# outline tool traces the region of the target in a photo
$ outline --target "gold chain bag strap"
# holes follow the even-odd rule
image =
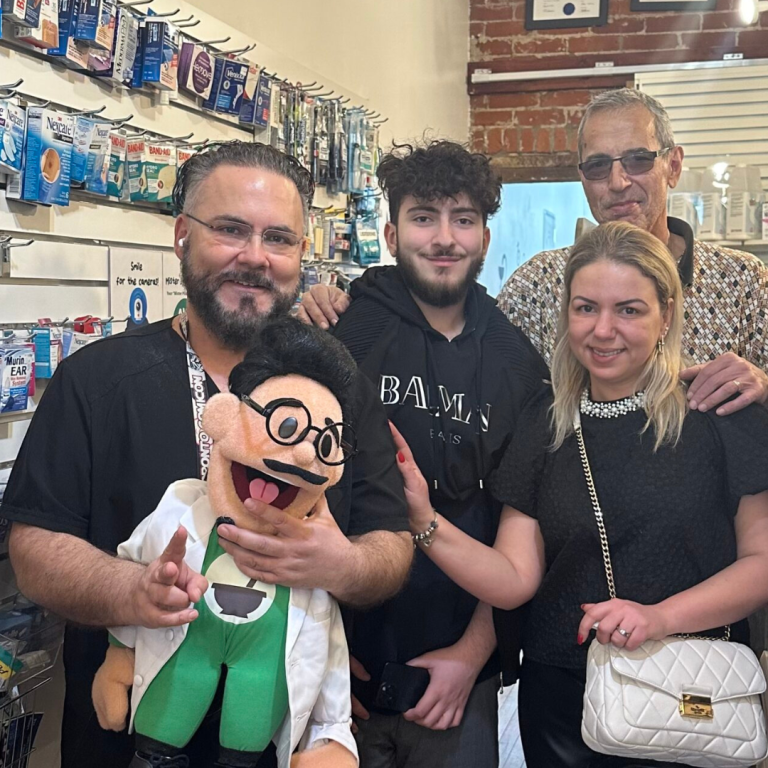
[[[630,758],[671,762],[706,768],[748,768],[768,755],[768,740],[760,697],[766,688],[766,681],[756,657],[746,645],[729,642],[730,630],[728,626],[724,640],[687,635],[647,641],[633,652],[593,640],[589,648],[582,720],[582,737],[586,745],[596,752]],[[610,599],[617,597],[605,522],[592,476],[581,428],[580,414],[576,413],[574,425],[582,465],[598,529]]]

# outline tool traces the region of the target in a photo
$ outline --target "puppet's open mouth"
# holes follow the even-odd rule
[[[279,509],[285,509],[295,500],[300,488],[251,467],[233,461],[231,470],[234,486],[239,498],[243,502],[251,498],[261,501]]]

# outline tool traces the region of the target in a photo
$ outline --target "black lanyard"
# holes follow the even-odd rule
[[[212,440],[205,432],[202,425],[202,413],[208,398],[208,391],[205,371],[199,358],[190,345],[188,338],[188,319],[186,313],[181,313],[180,318],[180,329],[186,345],[186,355],[196,440],[199,462],[199,476],[201,480],[206,480],[209,468]]]

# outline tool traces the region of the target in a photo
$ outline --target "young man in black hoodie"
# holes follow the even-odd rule
[[[377,175],[391,207],[385,235],[397,266],[370,269],[352,285],[352,304],[335,327],[336,336],[346,344],[362,370],[377,386],[389,417],[408,442],[430,487],[433,507],[473,537],[492,545],[501,509],[484,484],[502,456],[523,405],[548,375],[546,365],[520,330],[511,325],[477,281],[490,240],[487,218],[499,209],[501,185],[485,158],[450,142],[435,142],[425,147],[400,146],[382,160]],[[418,548],[409,581],[397,596],[375,609],[350,612],[348,624],[361,768],[465,768],[495,768],[498,764],[497,695],[500,667],[491,610],[454,584]],[[393,662],[428,670],[431,679],[422,697],[401,715],[375,704],[385,665]],[[511,640],[511,657],[520,652],[508,630],[501,640]],[[519,616],[507,617],[507,629],[516,632]],[[401,681],[398,696],[412,681]]]

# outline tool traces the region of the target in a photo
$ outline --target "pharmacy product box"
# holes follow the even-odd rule
[[[145,160],[144,169],[146,177],[147,193],[147,202],[170,203],[177,173],[176,162],[176,148],[172,145],[147,142],[145,152]]]
[[[725,229],[726,213],[720,192],[706,192],[701,195],[702,212],[702,216],[698,232],[699,239],[712,240],[723,239],[725,236]]]
[[[668,214],[673,217],[687,222],[692,229],[694,236],[697,236],[699,222],[695,202],[699,195],[693,195],[689,193],[675,193],[668,195]]]
[[[110,124],[95,122],[87,157],[85,176],[85,189],[94,194],[106,196],[107,191],[110,155]]]
[[[259,78],[256,96],[256,106],[254,120],[255,124],[262,127],[269,125],[270,119],[270,111],[272,88],[271,79],[267,77],[262,73]]]
[[[4,17],[8,20],[28,27],[37,28],[40,24],[41,5],[40,0],[2,0],[2,9]]]
[[[764,202],[762,208],[762,238],[763,242],[768,242],[768,202]]]
[[[760,236],[762,228],[762,197],[756,197],[747,191],[729,191],[727,213],[726,238],[731,239],[755,239]]]
[[[137,138],[135,139],[128,139],[126,148],[127,162],[127,173],[129,188],[129,197],[131,201],[147,201],[147,183],[145,167],[145,154],[147,141],[143,138]]]
[[[201,103],[201,108],[211,111],[215,110],[219,91],[224,70],[227,59],[220,57],[214,57],[213,61],[214,67],[211,88],[208,97],[203,99]]]
[[[177,147],[176,153],[176,157],[177,173],[179,168],[189,159],[195,154],[197,150],[189,147]]]
[[[61,57],[66,55],[69,38],[73,36],[75,31],[79,5],[79,0],[58,0],[59,5],[58,12],[58,42],[56,46],[48,49],[47,54],[50,56]]]
[[[111,76],[113,80],[124,85],[131,85],[137,52],[139,33],[139,23],[137,18],[132,14],[120,8],[114,49]]]
[[[57,47],[59,40],[58,22],[59,12],[59,0],[38,0],[40,8],[39,26],[19,26],[14,31],[15,37],[28,44],[41,49],[51,49]]]
[[[249,67],[247,63],[234,60],[225,60],[220,83],[215,107],[215,111],[226,114],[239,115],[242,104]]]
[[[145,23],[143,70],[142,78],[144,83],[161,90],[176,91],[178,87],[177,75],[178,71],[178,32],[169,22],[148,18]]]
[[[69,206],[71,162],[74,131],[74,117],[42,107],[30,107],[27,111],[27,126],[22,194],[22,198],[26,201]]]
[[[95,121],[83,116],[75,116],[75,122],[73,140],[71,168],[71,186],[82,186],[85,180],[88,156],[95,125]]]
[[[21,411],[27,410],[29,393],[29,386],[33,376],[34,354],[34,348],[30,345],[8,346],[0,346],[0,412]]]
[[[179,87],[196,97],[206,99],[210,97],[214,71],[214,59],[209,52],[202,47],[189,41],[183,41],[179,62]]]
[[[47,326],[32,329],[35,351],[35,377],[40,378],[51,378],[63,356],[62,349],[62,331],[60,327]]]
[[[116,4],[111,0],[80,0],[78,16],[74,37],[80,41],[87,42],[91,46],[107,51],[111,51],[114,39],[116,16]]]
[[[8,100],[0,100],[0,171],[16,173],[21,173],[26,125],[26,111],[21,107]]]
[[[122,195],[126,172],[126,152],[127,140],[125,135],[118,131],[110,131],[109,138],[110,145],[108,178],[107,185],[107,196],[111,198],[119,201]]]
[[[256,113],[256,95],[258,88],[260,72],[259,68],[255,64],[250,64],[248,70],[245,83],[245,90],[242,98],[239,116],[239,122],[243,124],[254,125]]]

